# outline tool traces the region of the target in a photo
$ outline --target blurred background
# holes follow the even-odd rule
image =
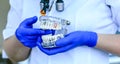
[[[6,17],[7,19],[7,15],[9,8],[9,2],[8,4],[9,0],[0,0],[0,64],[13,64],[15,63],[10,63],[12,62],[8,59],[2,59],[2,55],[1,57],[2,53],[1,54],[2,50],[2,41],[3,43],[2,31],[5,27],[7,21]],[[120,64],[120,58],[114,55],[111,55],[110,53],[110,64]],[[27,64],[27,60],[19,63],[17,64]]]
[[[2,35],[2,31],[4,28],[6,24],[7,19],[6,21],[6,19],[9,8],[9,5],[8,0],[0,0],[0,64],[13,64],[8,60],[10,59],[2,59],[2,52],[1,54],[2,50],[2,44],[3,40]]]

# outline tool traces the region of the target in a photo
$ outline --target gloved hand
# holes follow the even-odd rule
[[[49,49],[46,48],[43,48],[41,44],[38,45],[39,49],[45,53],[45,54],[50,55],[54,55],[55,54],[64,52],[69,50],[78,46],[87,46],[92,47],[96,46],[98,36],[97,35],[95,32],[81,31],[74,31],[76,32],[71,32],[73,33],[68,34],[63,38],[56,41],[56,46],[58,47]]]
[[[48,33],[49,35],[50,31],[46,31],[39,29],[35,28],[37,29],[33,28],[33,24],[37,21],[37,17],[35,16],[30,18],[24,20],[19,26],[16,31],[15,34],[17,38],[23,45],[27,47],[32,48],[36,46],[36,43],[38,39],[38,37],[41,37],[41,35],[46,34]],[[39,40],[39,42],[40,42],[40,41]]]

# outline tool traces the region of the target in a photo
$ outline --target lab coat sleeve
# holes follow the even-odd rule
[[[112,14],[112,18],[116,25],[117,25],[119,33],[120,31],[120,0],[106,0],[106,4],[110,6]]]
[[[9,0],[10,8],[10,9],[8,13],[7,19],[7,23],[5,29],[3,31],[3,38],[4,40],[8,38],[13,35],[14,35],[16,29],[21,22],[22,10],[22,5],[23,7],[22,2],[22,0]],[[7,56],[5,52],[4,53],[4,49],[3,51],[2,54],[3,52],[2,56],[3,58],[7,58]]]

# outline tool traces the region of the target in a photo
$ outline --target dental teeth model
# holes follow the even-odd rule
[[[67,20],[55,17],[49,16],[40,16],[39,20],[40,22],[40,28],[44,30],[48,30],[46,29],[51,30],[55,30],[55,34],[53,35],[51,34],[47,35],[43,35],[42,38],[43,43],[42,41],[42,46],[45,48],[52,48],[57,46],[55,44],[56,40],[63,38],[64,36],[67,32],[67,31],[66,27],[71,24],[70,23],[68,20]]]
[[[51,35],[46,35],[42,36],[42,40],[43,40],[42,46],[45,48],[52,48],[57,46],[55,44],[56,40],[60,39],[64,37],[63,34],[58,34],[53,36]]]
[[[62,19],[56,17],[48,16],[40,16],[39,20],[40,22],[40,28],[43,29],[47,29],[60,30],[64,28],[66,28],[67,25],[70,25],[70,22],[68,20]]]
[[[62,29],[62,25],[58,22],[54,22],[47,20],[48,21],[40,22],[40,28],[45,29],[49,29],[58,30]]]

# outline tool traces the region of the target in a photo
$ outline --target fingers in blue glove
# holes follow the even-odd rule
[[[81,31],[74,31],[76,32],[72,32],[68,34],[67,33],[67,37],[66,35],[65,38],[60,39],[56,41],[56,46],[60,47],[63,46],[71,44],[78,46],[84,46],[82,45],[86,46],[85,45],[90,47],[94,47],[96,45],[97,41],[97,34],[95,32]]]
[[[37,22],[38,19],[37,16],[33,16],[35,17],[28,18],[23,21],[20,25],[22,25],[24,27],[30,27],[31,28],[34,23]]]
[[[69,45],[63,47],[51,48],[43,48],[41,44],[39,42],[37,45],[39,49],[43,52],[48,55],[55,55],[55,54],[64,52],[73,48],[74,48],[74,45],[69,44]]]
[[[31,29],[27,28],[20,28],[15,31],[18,32],[22,34],[23,35],[27,35],[31,36],[36,35],[40,35],[45,34],[45,31],[40,29],[35,29],[29,28]]]
[[[71,44],[72,42],[71,38],[68,35],[63,38],[57,40],[56,43],[55,43],[57,47],[62,47]],[[68,37],[67,37],[68,36]]]
[[[29,18],[25,20],[20,24],[15,33],[15,34],[17,38],[23,45],[28,47],[31,48],[35,47],[36,45],[36,44],[38,37],[42,37],[40,36],[46,34],[51,34],[51,31],[50,30],[46,31],[48,30],[44,30],[35,28],[34,29],[32,25],[37,21],[37,17],[35,16],[30,18]]]
[[[22,43],[24,43],[23,45],[27,47],[32,48],[35,47],[37,44],[36,44],[36,40],[26,40],[26,41],[25,40],[21,41]],[[29,43],[25,43],[25,42],[29,42]],[[25,42],[24,41],[25,41]]]

